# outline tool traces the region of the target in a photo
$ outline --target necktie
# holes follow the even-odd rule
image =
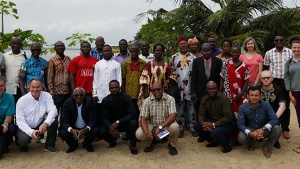
[[[210,71],[209,62],[207,59],[205,62],[205,73],[207,77],[207,81],[208,80],[210,76]]]

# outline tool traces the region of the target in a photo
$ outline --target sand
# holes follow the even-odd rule
[[[281,149],[273,149],[272,158],[267,158],[262,154],[261,147],[263,143],[256,143],[256,151],[248,151],[246,146],[236,147],[229,153],[225,154],[221,152],[221,147],[205,148],[206,142],[201,143],[197,143],[197,138],[191,136],[190,132],[186,131],[184,137],[178,140],[177,149],[179,154],[174,156],[168,155],[167,143],[157,145],[153,151],[149,153],[144,153],[143,149],[147,144],[143,142],[136,144],[139,151],[138,155],[131,155],[129,148],[129,141],[124,141],[120,140],[115,148],[108,148],[108,144],[104,141],[92,142],[95,152],[89,153],[80,145],[78,149],[74,152],[69,154],[65,153],[67,145],[58,137],[56,143],[58,149],[61,150],[57,153],[52,153],[44,151],[44,145],[33,140],[29,146],[29,151],[26,153],[19,153],[19,147],[14,144],[11,145],[9,154],[5,154],[0,160],[0,166],[4,169],[25,169],[29,168],[74,169],[78,168],[83,169],[106,168],[116,169],[120,168],[125,169],[133,169],[137,168],[144,169],[156,169],[160,168],[165,169],[171,168],[184,169],[203,168],[212,169],[216,168],[221,169],[256,169],[260,168],[267,169],[277,169],[281,168],[296,169],[300,167],[300,155],[291,150],[300,145],[300,134],[294,108],[291,104],[291,119],[290,130],[291,137],[288,141],[282,137],[280,139]]]

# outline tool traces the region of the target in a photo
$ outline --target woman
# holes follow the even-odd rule
[[[195,36],[194,38],[192,38],[188,39],[188,45],[191,53],[195,55],[197,59],[198,58],[204,56],[202,55],[203,54],[198,51],[199,46],[199,42]]]
[[[231,59],[230,51],[232,44],[233,43],[229,40],[226,40],[226,39],[222,41],[222,51],[224,51],[220,54],[216,56],[217,58],[221,59],[223,64],[227,62],[227,61]]]
[[[263,59],[261,55],[255,52],[257,46],[255,40],[251,37],[247,37],[243,44],[243,47],[246,52],[246,53],[241,55],[240,57],[240,61],[244,62],[247,66],[248,67],[250,76],[248,81],[249,85],[257,86],[260,82],[260,75],[262,71],[263,67]]]
[[[138,102],[138,106],[141,108],[144,99],[145,99],[149,96],[149,92],[152,87],[153,83],[157,82],[161,83],[166,89],[168,86],[168,82],[170,78],[176,81],[176,75],[173,73],[174,71],[166,61],[165,63],[162,59],[163,54],[165,49],[164,45],[160,44],[156,44],[153,48],[155,60],[148,62],[143,71],[140,77],[141,90],[140,91]]]
[[[245,97],[245,93],[248,86],[248,82],[249,74],[248,69],[245,63],[241,62],[239,59],[241,52],[241,48],[238,46],[233,46],[230,53],[232,58],[232,59],[228,60],[223,66],[220,75],[222,77],[220,81],[220,92],[222,92],[230,99],[232,107],[232,111],[236,118],[237,118],[238,110],[239,106],[242,104]],[[238,145],[237,136],[239,132],[238,127],[237,130],[230,136],[231,138],[231,147],[235,142],[237,146]]]
[[[299,128],[300,126],[300,85],[299,81],[300,77],[300,35],[294,35],[289,39],[289,43],[292,49],[293,54],[293,58],[287,61],[285,65],[285,70],[284,79],[286,90],[289,91],[289,96],[292,103],[294,104],[297,116]],[[293,151],[300,153],[300,146],[296,148]]]

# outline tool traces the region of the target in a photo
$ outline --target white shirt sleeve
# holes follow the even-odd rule
[[[46,110],[47,108],[48,115],[45,121],[48,125],[48,126],[52,126],[51,125],[55,120],[56,116],[58,115],[56,107],[54,104],[54,102],[51,95],[50,94],[45,92],[45,95],[47,95],[46,106]]]
[[[120,67],[118,67],[116,72],[117,76],[117,79],[120,84],[118,85],[122,86],[122,76],[121,69],[121,65],[118,66]]]
[[[25,107],[26,105],[24,101],[25,100],[27,99],[25,98],[20,98],[18,102],[17,101],[16,110],[16,121],[19,129],[21,130],[29,136],[31,137],[33,130],[34,129],[31,129],[26,121],[25,111]],[[23,97],[25,97],[24,95]]]

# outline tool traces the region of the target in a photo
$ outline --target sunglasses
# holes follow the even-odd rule
[[[274,40],[277,42],[283,42],[283,39],[276,39],[278,40]]]
[[[261,80],[268,80],[272,77],[261,77]]]
[[[83,97],[85,95],[81,94],[75,94],[74,97]]]
[[[158,88],[150,90],[153,92],[157,92],[161,91],[162,88]]]

